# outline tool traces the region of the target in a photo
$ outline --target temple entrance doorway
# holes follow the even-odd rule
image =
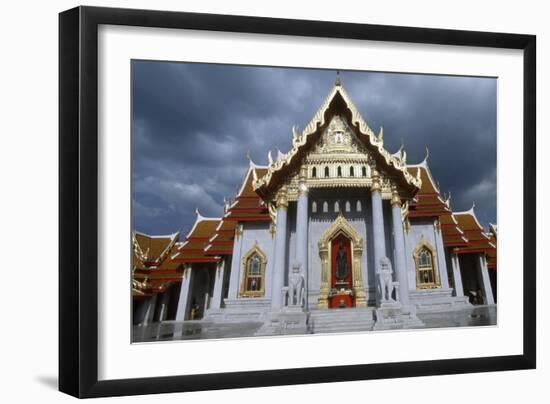
[[[317,309],[332,309],[358,307],[367,307],[367,298],[363,283],[361,268],[361,258],[363,254],[363,239],[357,231],[346,219],[340,211],[337,217],[321,236],[318,243],[321,262],[321,281]]]
[[[329,299],[329,308],[346,308],[355,306],[355,301],[352,289],[353,281],[351,251],[351,241],[344,234],[340,234],[331,241],[331,291]]]

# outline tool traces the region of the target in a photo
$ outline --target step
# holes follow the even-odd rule
[[[351,309],[337,309],[315,310],[310,313],[310,325],[314,333],[333,332],[339,332],[360,331],[371,330],[374,324],[374,308],[353,308]]]

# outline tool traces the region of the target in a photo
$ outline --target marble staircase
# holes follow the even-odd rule
[[[376,308],[370,307],[365,308],[328,309],[322,310],[313,310],[310,312],[309,325],[311,332],[316,334],[321,333],[346,332],[357,331],[368,331],[372,330],[375,322],[374,312]]]

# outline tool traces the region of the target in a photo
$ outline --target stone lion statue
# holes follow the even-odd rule
[[[288,295],[288,306],[294,306],[296,305],[300,306],[303,304],[304,292],[304,278],[300,271],[301,267],[299,264],[293,264],[292,271],[289,276]]]
[[[394,286],[392,276],[393,272],[391,262],[388,257],[381,257],[378,270],[378,289],[380,301],[384,302],[389,301],[393,301],[392,296]]]

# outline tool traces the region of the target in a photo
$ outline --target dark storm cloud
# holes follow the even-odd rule
[[[194,211],[197,206],[204,216],[221,216],[224,197],[233,197],[240,186],[248,164],[247,152],[257,164],[266,164],[268,150],[288,150],[291,144],[291,129],[294,124],[303,128],[310,120],[332,87],[335,77],[335,71],[246,67],[237,66],[135,61],[133,65],[133,191],[134,225],[136,229],[152,234],[169,233],[181,228],[187,231],[194,221]],[[496,79],[355,72],[341,73],[344,86],[368,124],[376,133],[383,125],[386,148],[392,153],[404,142],[410,163],[418,163],[424,158],[426,145],[430,151],[429,165],[442,190],[452,192],[453,210],[467,210],[476,200],[476,212],[483,225],[496,221]]]

